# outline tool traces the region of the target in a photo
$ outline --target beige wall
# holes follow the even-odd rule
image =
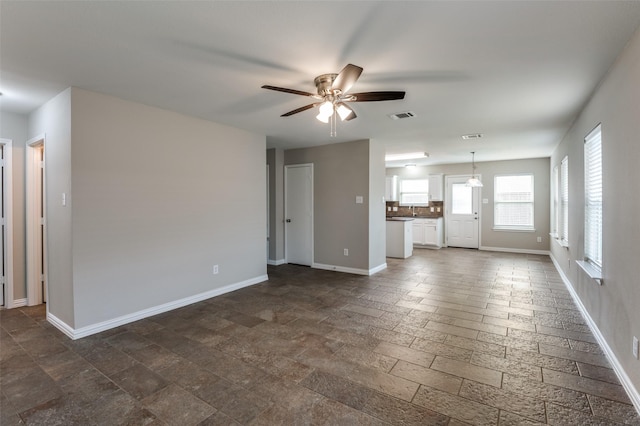
[[[266,205],[265,186],[265,137],[206,121],[91,92],[73,88],[49,103],[32,117],[32,131],[46,132],[47,194],[49,200],[58,200],[62,191],[69,194],[66,209],[54,202],[49,203],[49,252],[56,254],[49,258],[50,312],[75,329],[93,326],[217,289],[266,276],[266,213],[254,207]],[[59,127],[71,129],[64,136],[56,137]],[[214,263],[219,265],[219,275],[212,274]]]
[[[67,89],[34,112],[29,117],[29,140],[45,134],[45,164],[46,196],[47,262],[48,301],[47,310],[72,328],[76,326],[74,306],[74,284],[72,252],[72,211],[75,200],[71,190],[71,158],[72,152],[71,129],[71,89]],[[62,193],[68,194],[67,206],[63,207],[59,201]]]
[[[269,224],[270,229],[269,246],[269,260],[275,262],[282,262],[284,259],[284,159],[284,150],[273,148],[267,151],[267,163],[269,166]]]
[[[357,269],[366,271],[384,265],[385,258],[380,259],[377,255],[370,259],[370,153],[370,141],[364,140],[345,143],[327,145],[309,148],[288,150],[284,152],[284,165],[314,163],[314,263]],[[380,183],[373,186],[377,193],[384,190],[384,182],[380,176]],[[355,204],[356,196],[363,196],[363,204]],[[385,243],[378,234],[375,241],[380,240],[384,251]],[[345,248],[349,249],[349,256],[344,256],[343,252]],[[376,155],[383,159],[382,153],[376,151]],[[380,204],[380,211],[384,212],[383,204]],[[384,216],[380,216],[378,220],[384,220]],[[370,261],[379,263],[371,265]]]
[[[636,405],[640,410],[640,362],[632,357],[632,336],[640,337],[640,263],[640,225],[636,214],[640,209],[640,198],[638,187],[640,180],[640,53],[640,31],[637,31],[552,156],[551,167],[558,165],[566,154],[569,159],[569,249],[561,247],[556,243],[551,244],[552,254],[578,295],[581,301],[635,388]],[[583,259],[584,229],[583,139],[598,123],[602,123],[603,191],[603,263],[604,284],[599,286],[577,267],[575,260]]]
[[[27,116],[5,112],[0,112],[0,138],[12,140],[12,189],[13,194],[12,209],[13,231],[13,245],[12,249],[13,259],[13,300],[26,299],[25,254],[25,200],[24,196],[25,174],[25,143],[27,139],[27,129],[28,123]],[[6,301],[7,306],[13,301]]]
[[[537,158],[505,161],[481,162],[476,163],[477,168],[476,172],[480,175],[483,183],[480,198],[489,200],[487,204],[480,203],[481,214],[480,247],[487,249],[508,249],[516,251],[548,251],[550,242],[549,234],[550,230],[550,199],[549,184],[550,180],[549,163],[549,158]],[[498,230],[493,230],[494,210],[493,206],[494,198],[494,179],[496,175],[513,174],[532,173],[534,177],[534,222],[535,232],[518,232]],[[471,163],[404,168],[388,168],[385,173],[389,176],[396,175],[400,177],[425,177],[431,174],[458,175],[468,175],[471,171]],[[538,237],[542,237],[542,243],[537,242]]]

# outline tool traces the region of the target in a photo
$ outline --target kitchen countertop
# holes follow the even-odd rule
[[[414,217],[387,217],[386,220],[389,221],[411,221],[415,219]]]

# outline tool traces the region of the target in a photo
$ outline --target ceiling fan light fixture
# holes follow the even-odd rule
[[[329,123],[329,120],[331,116],[332,115],[326,116],[321,113],[320,113],[316,116],[317,120],[318,120],[326,124],[327,123]]]
[[[346,119],[351,115],[353,111],[348,107],[343,104],[342,104],[337,107],[336,111],[340,117],[343,122]]]

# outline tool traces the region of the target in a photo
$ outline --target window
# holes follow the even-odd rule
[[[559,221],[558,226],[558,235],[560,243],[564,246],[568,247],[568,238],[569,234],[568,229],[568,220],[569,216],[568,211],[569,204],[568,163],[568,158],[566,155],[561,162],[560,168],[559,191],[559,212],[558,217]]]
[[[551,186],[551,233],[550,235],[554,238],[558,238],[559,209],[559,169],[556,165],[553,170]]]
[[[400,205],[411,206],[428,206],[429,196],[429,179],[402,179],[400,182]]]
[[[534,181],[532,173],[515,175],[496,176],[494,188],[494,229],[519,230],[534,230]]]
[[[451,189],[452,189],[451,200],[451,213],[455,215],[459,214],[462,215],[469,215],[474,213],[473,208],[473,196],[472,192],[473,188],[466,185],[466,183],[458,184],[460,183],[453,183]]]
[[[584,170],[585,188],[585,205],[584,254],[585,260],[600,270],[602,266],[602,217],[603,209],[602,172],[601,131],[600,124],[585,138],[584,149],[585,166]]]

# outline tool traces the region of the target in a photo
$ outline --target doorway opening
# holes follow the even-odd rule
[[[26,148],[26,253],[27,302],[29,306],[41,304],[47,302],[46,269],[46,207],[45,142],[44,137],[39,137],[28,142]]]
[[[11,153],[12,145],[12,141],[8,139],[0,139],[0,238],[1,242],[0,247],[0,306],[4,308],[9,308],[13,307],[13,276],[12,272],[13,260],[13,231],[12,212],[13,210]]]

